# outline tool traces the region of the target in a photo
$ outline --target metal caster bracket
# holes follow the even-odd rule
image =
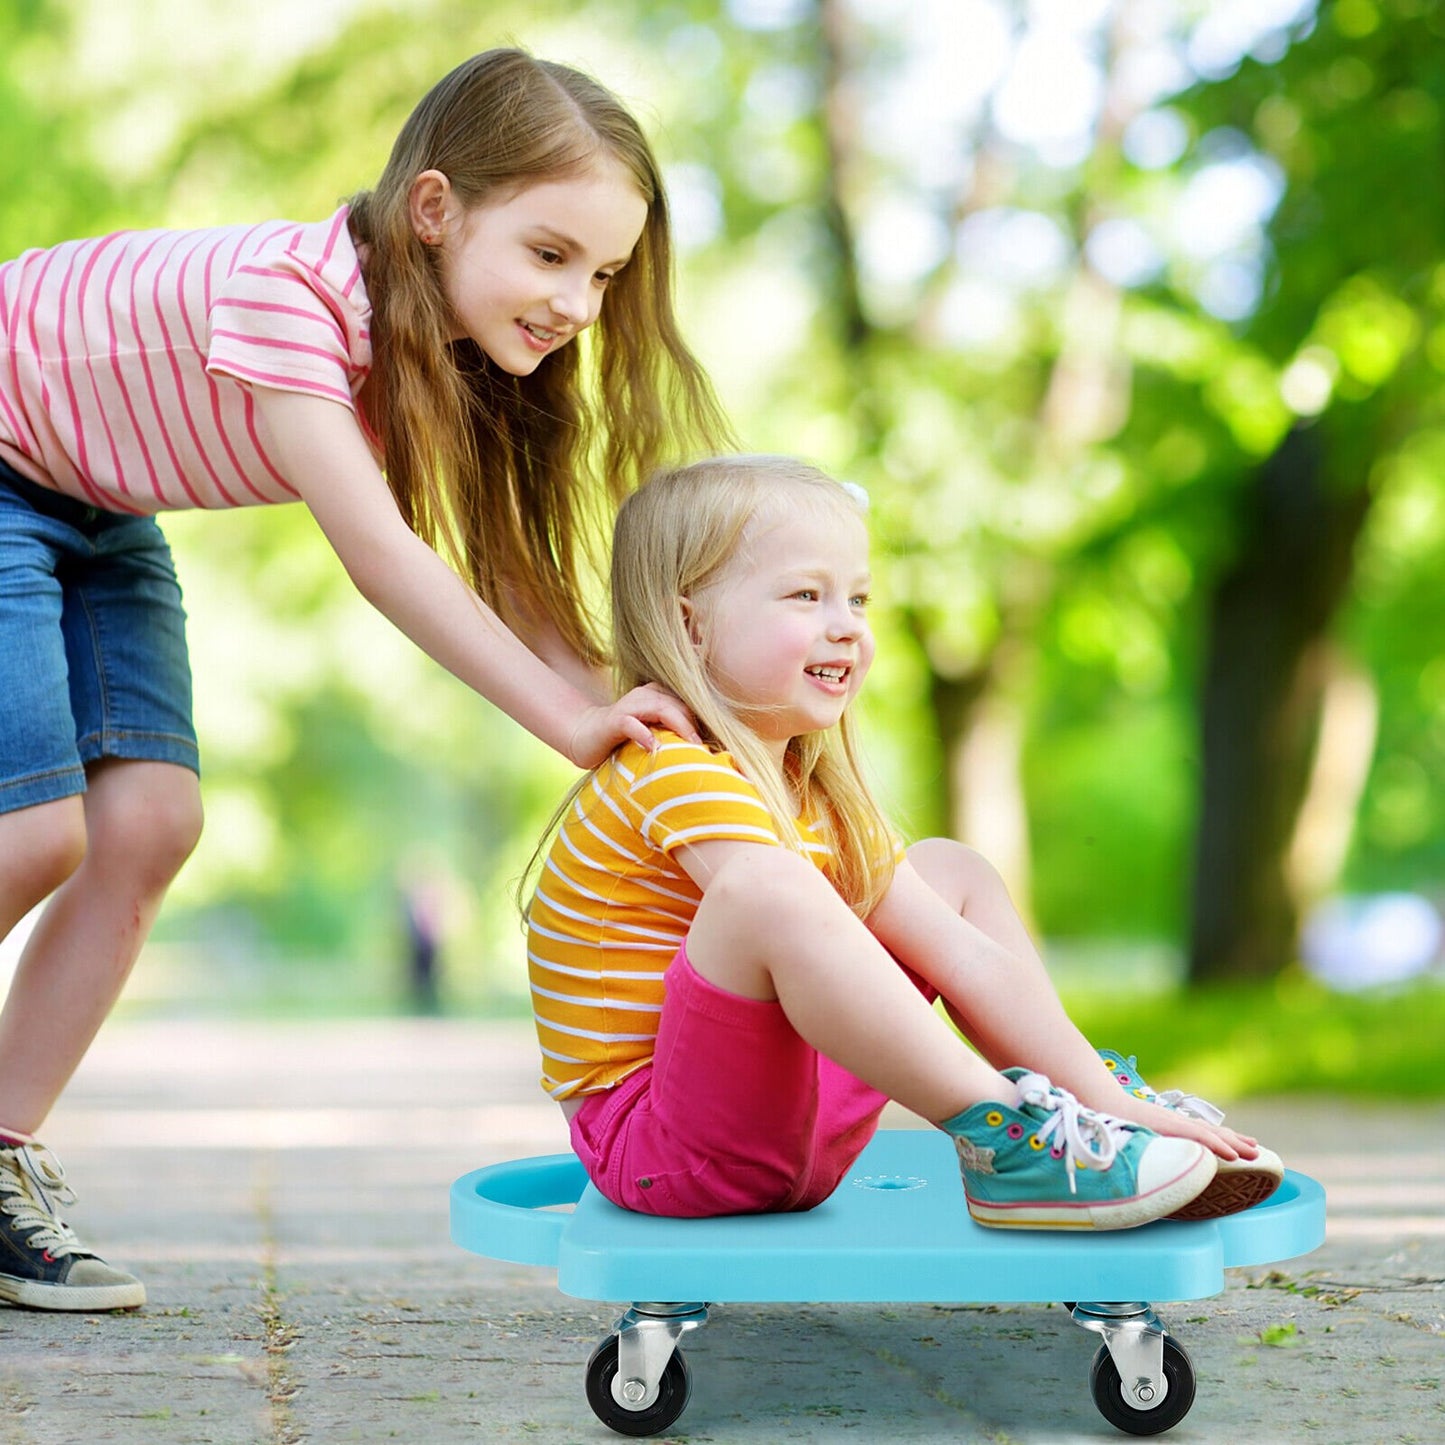
[[[1118,1372],[1124,1397],[1134,1409],[1151,1412],[1161,1405],[1170,1391],[1163,1364],[1165,1329],[1148,1303],[1080,1303],[1073,1305],[1072,1316],[1075,1323],[1101,1335]]]
[[[638,1302],[627,1309],[612,1327],[618,1338],[618,1369],[611,1385],[612,1397],[621,1408],[632,1411],[645,1410],[657,1401],[660,1381],[682,1335],[705,1324],[708,1318],[707,1304]]]

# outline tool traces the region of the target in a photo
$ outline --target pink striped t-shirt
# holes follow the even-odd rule
[[[27,477],[97,507],[129,513],[290,501],[298,496],[266,454],[255,416],[253,386],[326,396],[350,408],[371,367],[370,307],[343,206],[328,221],[306,224],[285,221],[204,230],[124,232],[25,253],[0,267],[0,456]]]

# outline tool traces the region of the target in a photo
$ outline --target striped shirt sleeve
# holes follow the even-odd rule
[[[369,331],[356,302],[364,294],[360,270],[353,260],[338,266],[338,257],[352,257],[350,245],[342,246],[345,209],[334,218],[331,229],[316,246],[312,232],[300,231],[293,242],[238,266],[219,289],[210,307],[210,338],[205,367],[210,376],[227,375],[247,384],[319,395],[354,409],[353,382],[370,361]]]
[[[637,831],[652,847],[670,856],[677,848],[713,840],[736,840],[781,845],[774,823],[754,785],[739,772],[727,753],[713,754],[703,747],[680,739],[664,742],[635,772],[626,795]]]

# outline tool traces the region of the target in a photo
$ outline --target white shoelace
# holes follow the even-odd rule
[[[1159,1104],[1212,1125],[1219,1125],[1225,1117],[1224,1111],[1208,1101],[1178,1089],[1173,1089],[1158,1093],[1155,1097]]]
[[[0,1209],[14,1218],[18,1231],[27,1235],[30,1246],[42,1249],[57,1258],[84,1251],[75,1232],[58,1214],[58,1206],[75,1203],[75,1194],[68,1185],[60,1161],[41,1145],[28,1145],[0,1152]]]
[[[1069,1091],[1053,1085],[1046,1076],[1030,1072],[1017,1080],[1018,1105],[1045,1110],[1050,1116],[1038,1125],[1035,1133],[1042,1142],[1063,1149],[1071,1194],[1076,1193],[1076,1166],[1103,1171],[1110,1168],[1133,1127],[1119,1118],[1084,1107]]]
[[[1226,1114],[1214,1104],[1197,1096],[1178,1089],[1157,1092],[1150,1089],[1138,1076],[1137,1056],[1131,1055],[1124,1062],[1133,1077],[1127,1087],[1149,1100],[1212,1125],[1219,1126]]]

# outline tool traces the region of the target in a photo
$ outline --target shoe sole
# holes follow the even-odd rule
[[[1220,1161],[1214,1178],[1199,1195],[1167,1217],[1182,1221],[1198,1221],[1214,1219],[1241,1212],[1265,1201],[1276,1192],[1283,1180],[1283,1167],[1277,1161],[1272,1164],[1256,1160]]]
[[[965,1192],[969,1213],[976,1223],[991,1228],[1065,1229],[1100,1231],[1134,1227],[1176,1214],[1206,1190],[1216,1175],[1216,1157],[1201,1146],[1198,1156],[1186,1169],[1169,1181],[1144,1194],[1109,1200],[995,1202],[979,1200]]]
[[[0,1300],[24,1308],[57,1312],[88,1312],[137,1309],[146,1303],[145,1286],[137,1280],[129,1284],[80,1286],[46,1283],[0,1274]]]

